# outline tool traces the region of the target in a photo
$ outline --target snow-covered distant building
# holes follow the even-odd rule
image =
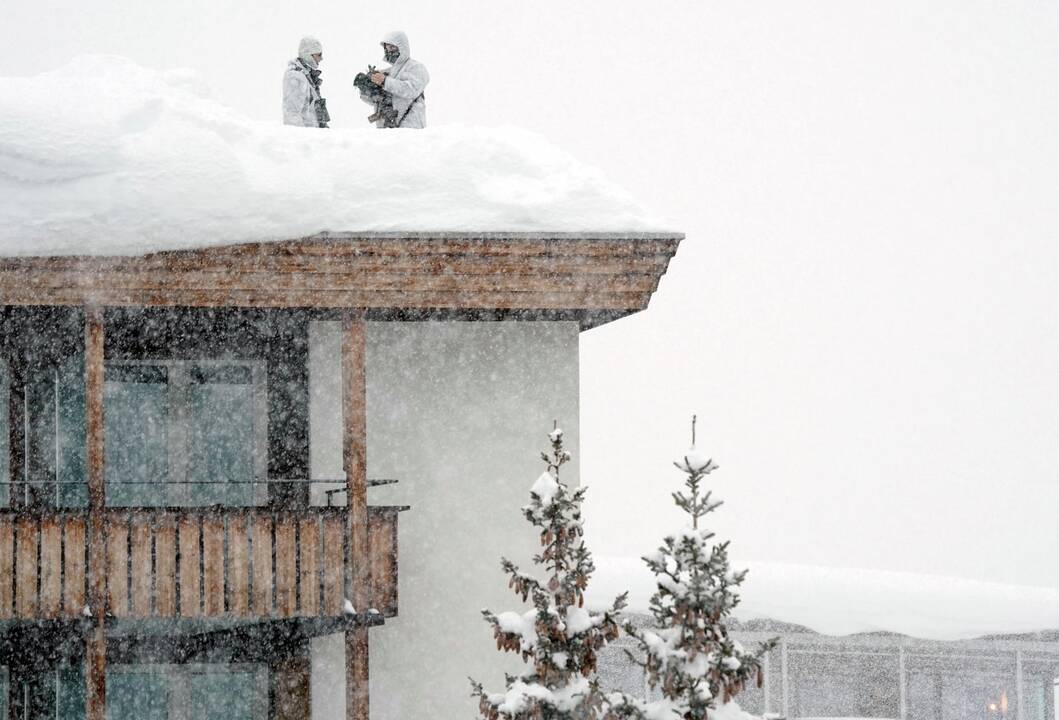
[[[744,709],[757,714],[770,713],[788,718],[889,718],[903,720],[1055,720],[1055,684],[1059,676],[1059,630],[1059,595],[1059,590],[906,573],[828,568],[757,562],[734,564],[750,570],[740,594],[743,600],[728,628],[747,648],[774,637],[780,642],[766,657],[763,688],[747,688],[737,699]],[[630,589],[630,610],[637,625],[650,624],[646,611],[655,582],[640,559],[600,557],[590,591],[593,605],[619,589]],[[642,672],[623,652],[636,646],[626,637],[601,653],[600,670],[606,684],[639,694],[647,693]]]
[[[655,230],[629,198],[538,138],[515,131],[435,128],[417,133],[307,132],[246,121],[202,96],[185,75],[151,73],[116,58],[93,58],[38,78],[0,82],[0,718],[260,720],[370,718],[461,717],[472,712],[467,675],[496,683],[501,672],[480,607],[507,601],[496,558],[525,546],[519,513],[546,432],[557,418],[576,452],[578,433],[578,333],[645,308],[682,236]]]
[[[728,626],[734,638],[748,647],[770,639],[779,639],[777,647],[767,655],[764,687],[749,687],[737,697],[741,707],[752,714],[807,720],[821,718],[890,718],[894,720],[1055,720],[1055,686],[1059,673],[1059,634],[1053,631],[962,640],[929,640],[882,632],[834,636],[821,634],[804,627],[764,619],[743,623],[734,621]],[[639,696],[655,697],[645,685],[643,671],[626,657],[625,650],[637,650],[626,637],[601,652],[600,675],[605,684]],[[650,617],[634,616],[636,624],[650,624]]]

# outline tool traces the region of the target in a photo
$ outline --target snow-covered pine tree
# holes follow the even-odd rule
[[[549,434],[553,453],[540,455],[548,466],[530,489],[530,503],[522,508],[525,518],[539,530],[541,550],[532,561],[543,568],[546,579],[539,580],[503,557],[502,570],[510,577],[509,585],[522,600],[532,599],[533,609],[525,613],[511,611],[498,614],[483,609],[484,618],[493,626],[498,650],[517,652],[532,666],[519,676],[506,675],[506,691],[492,694],[472,679],[473,695],[479,698],[479,714],[488,720],[589,720],[603,716],[603,696],[594,677],[599,649],[619,636],[620,629],[617,614],[625,604],[625,594],[618,597],[606,612],[594,612],[584,609],[584,593],[595,565],[583,539],[581,511],[585,487],[571,491],[560,478],[560,468],[572,458],[563,448],[561,430],[556,428]]]
[[[664,538],[661,548],[643,559],[657,579],[657,589],[649,603],[655,627],[639,629],[627,621],[624,630],[638,641],[643,660],[630,653],[630,658],[645,668],[650,688],[660,688],[662,699],[651,703],[618,694],[609,696],[609,718],[634,718],[640,720],[705,720],[730,701],[752,680],[762,684],[762,657],[775,643],[769,641],[750,653],[729,636],[725,621],[740,600],[736,590],[746,577],[747,571],[732,572],[728,556],[729,541],[715,542],[715,534],[702,526],[702,519],[723,503],[712,499],[712,491],[703,488],[703,479],[719,467],[695,447],[695,417],[692,419],[692,448],[674,465],[685,474],[685,491],[672,493],[677,506],[690,516],[690,526]]]

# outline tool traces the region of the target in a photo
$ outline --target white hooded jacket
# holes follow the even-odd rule
[[[409,40],[404,32],[396,31],[386,35],[381,42],[394,45],[399,49],[399,57],[386,72],[387,76],[383,88],[392,95],[394,108],[398,118],[405,118],[400,123],[400,128],[426,128],[425,98],[421,97],[429,80],[429,75],[425,66],[411,58]],[[385,127],[381,120],[377,126]]]
[[[304,38],[299,47],[299,57],[289,62],[283,79],[283,122],[288,125],[319,128],[316,110],[316,101],[320,99],[320,94],[308,77],[309,68],[316,70],[316,64],[312,57],[313,52],[323,52],[319,42],[313,38]]]

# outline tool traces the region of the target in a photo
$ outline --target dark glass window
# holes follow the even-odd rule
[[[10,397],[10,381],[7,363],[0,359],[0,507],[9,506],[11,494],[10,451],[9,445],[10,439],[9,409]],[[1,710],[6,699],[6,694],[0,694],[0,708]],[[0,718],[6,717],[6,713],[0,712]]]
[[[167,678],[160,669],[148,666],[143,669],[124,667],[119,671],[108,672],[106,679],[106,710],[107,720],[168,720],[169,695]]]
[[[255,423],[254,390],[251,368],[244,366],[192,366],[187,390],[187,479],[195,485],[190,488],[196,504],[253,505],[253,486],[246,483],[258,475],[255,471]],[[266,420],[259,415],[258,422]]]
[[[25,377],[21,407],[11,409],[9,388],[5,394],[7,413],[3,413],[4,439],[8,444],[6,455],[10,457],[8,418],[21,416],[24,432],[22,449],[21,476],[25,483],[11,487],[27,503],[38,503],[61,507],[82,507],[87,505],[87,492],[85,484],[84,407],[84,370],[83,355],[74,355],[53,366],[31,367]],[[9,478],[13,473],[8,459],[7,470]]]
[[[156,506],[169,504],[166,489],[169,478],[170,393],[167,367],[152,365],[106,366],[104,389],[105,476],[107,483],[107,504],[121,506]]]
[[[107,668],[107,720],[265,720],[268,713],[267,672],[263,666],[240,664],[217,664],[166,665],[120,665]]]
[[[261,481],[267,472],[267,406],[263,363],[160,361],[107,364],[104,396],[107,502],[114,506],[254,505],[266,502],[267,488]]]

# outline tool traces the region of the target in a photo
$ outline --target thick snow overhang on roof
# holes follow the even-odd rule
[[[424,130],[383,132],[367,126],[320,129],[283,126],[276,97],[276,117],[268,122],[247,117],[210,96],[208,84],[191,72],[152,70],[120,57],[86,56],[34,77],[0,77],[0,256],[88,255],[115,256],[302,238],[324,231],[427,233],[535,232],[650,233],[675,228],[642,208],[638,198],[545,137],[516,127],[433,126]]]
[[[359,308],[378,318],[571,319],[588,328],[646,308],[683,235],[672,233],[572,233],[502,232],[494,233],[369,232],[363,233],[324,233],[301,239],[116,256],[72,255],[0,258],[0,305],[52,305]]]

